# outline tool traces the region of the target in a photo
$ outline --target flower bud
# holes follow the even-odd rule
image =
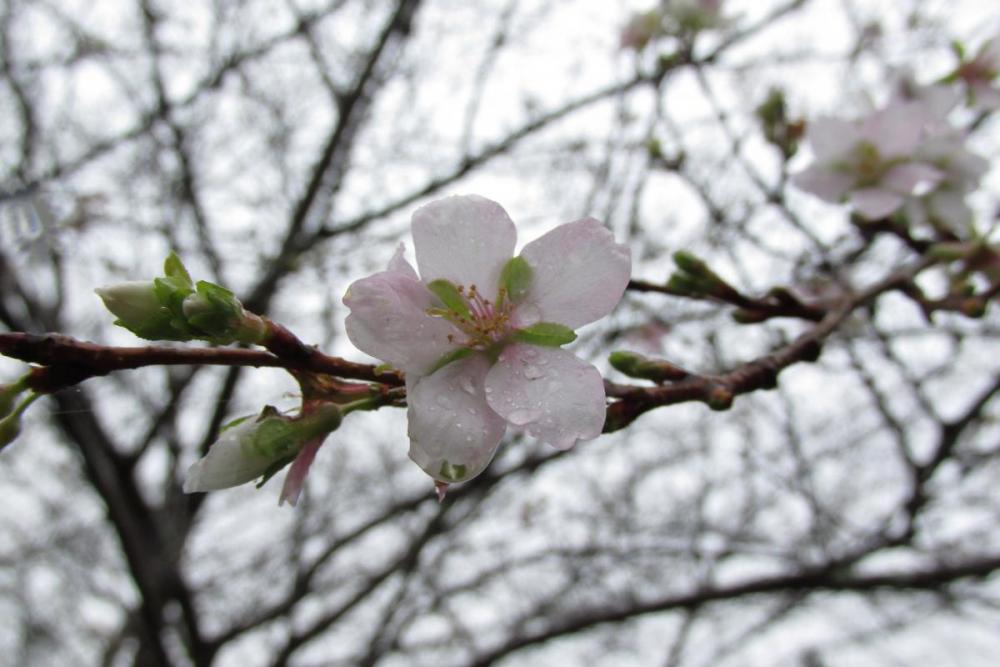
[[[171,324],[171,314],[160,302],[152,282],[130,281],[94,290],[104,303],[105,307],[117,317],[115,324],[131,331],[140,337],[153,340],[177,340],[178,331]]]
[[[689,373],[683,369],[665,360],[649,359],[635,352],[618,350],[613,352],[609,355],[609,362],[615,369],[630,377],[650,380],[657,383],[680,381],[688,377]]]
[[[219,438],[209,449],[208,454],[190,467],[183,489],[186,493],[211,491],[240,485],[262,477],[268,478],[293,460],[306,442],[324,436],[339,427],[343,415],[336,405],[326,404],[309,414],[298,417],[283,416],[272,408],[265,408],[260,415],[237,421],[223,431]]]
[[[233,293],[217,285],[204,281],[198,281],[197,291],[189,295],[183,300],[181,308],[185,321],[196,333],[197,337],[219,344],[227,344],[233,342],[256,343],[261,341],[267,332],[266,323],[258,316],[247,312]]]

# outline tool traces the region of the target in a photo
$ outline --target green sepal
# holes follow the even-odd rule
[[[267,417],[258,422],[251,439],[246,444],[250,454],[269,459],[282,458],[294,453],[302,439],[299,428],[293,421],[278,417]]]
[[[445,279],[438,279],[429,283],[427,286],[430,291],[435,294],[448,310],[465,318],[471,317],[465,299],[454,284]]]
[[[439,471],[439,477],[448,482],[460,482],[466,477],[467,471],[467,466],[460,464],[453,464],[444,460]]]
[[[193,281],[182,261],[174,251],[172,250],[165,260],[164,265],[164,274],[169,278],[176,280],[179,285],[186,285],[189,289],[193,287]]]
[[[427,374],[430,375],[447,365],[454,362],[467,357],[473,354],[473,350],[466,348],[458,348],[442,356],[431,368]]]
[[[0,420],[0,451],[17,439],[21,432],[21,417],[19,413],[13,413]]]
[[[252,415],[248,415],[236,418],[222,425],[219,430],[220,434],[230,429],[235,427],[249,419],[257,418],[259,415],[250,414]],[[270,408],[272,406],[268,406],[264,409]]]
[[[148,340],[163,340],[188,341],[192,337],[178,331],[175,325],[176,318],[164,308],[163,312],[147,319],[140,323],[127,323],[120,319],[116,319],[113,323],[130,331],[140,338]]]
[[[524,258],[517,256],[510,259],[503,267],[500,278],[501,285],[506,289],[508,297],[515,302],[520,301],[527,293],[530,288],[533,275],[533,270],[529,264]]]
[[[157,277],[153,281],[154,292],[158,301],[170,313],[170,325],[177,333],[175,340],[187,340],[196,336],[187,323],[183,311],[183,300],[194,291],[190,286],[178,278],[168,277]]]
[[[297,453],[278,460],[269,465],[267,469],[263,472],[261,477],[255,486],[258,489],[262,488],[271,478],[287,466],[293,462],[297,455]]]
[[[570,328],[560,324],[549,322],[540,322],[528,327],[514,332],[512,339],[518,342],[547,347],[558,347],[573,342],[578,337]]]
[[[13,412],[19,396],[27,390],[27,379],[30,375],[26,375],[14,382],[6,385],[0,385],[0,418],[5,417]]]
[[[241,316],[242,307],[235,298],[232,292],[218,285],[205,281],[198,281],[196,288],[196,295],[201,298],[201,302],[198,306],[200,311],[190,314],[185,313],[185,318],[188,324],[204,336],[211,337],[231,337],[234,329]]]

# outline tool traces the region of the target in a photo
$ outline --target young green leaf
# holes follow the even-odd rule
[[[550,322],[539,322],[529,327],[516,331],[513,336],[514,341],[547,347],[558,347],[573,342],[577,337],[573,330],[563,325]]]

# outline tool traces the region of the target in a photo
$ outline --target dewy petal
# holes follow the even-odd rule
[[[556,348],[544,348],[521,344],[507,346],[486,377],[485,386],[490,407],[512,424],[524,427],[529,434],[559,449],[569,449],[579,440],[595,438],[602,432],[606,414],[604,382],[596,368],[567,351]]]
[[[533,269],[531,286],[522,301],[515,310],[518,325],[527,326],[539,321],[553,322],[575,329],[609,314],[621,298],[631,274],[631,260],[628,248],[615,242],[613,234],[596,219],[588,218],[560,226],[525,246],[520,255]]]
[[[251,437],[257,426],[256,419],[251,417],[243,422],[224,431],[219,438],[209,449],[207,454],[189,468],[183,487],[185,493],[212,491],[237,486],[258,478],[274,463],[273,459],[254,455],[246,451],[242,444],[244,439]]]
[[[845,172],[832,169],[828,166],[820,164],[813,165],[793,175],[791,179],[793,184],[799,188],[813,194],[826,201],[833,203],[839,203],[854,184],[855,177]]]
[[[408,430],[410,441],[409,457],[434,479],[444,482],[466,481],[482,472],[492,459],[506,429],[506,424],[503,418],[490,409],[484,393],[484,379],[490,367],[490,361],[483,355],[478,354],[448,364],[431,375],[412,381],[407,378]]]
[[[412,219],[412,230],[419,273],[426,284],[441,278],[467,288],[474,284],[480,293],[491,300],[495,297],[501,270],[513,253],[516,242],[516,229],[505,210],[497,203],[476,195],[448,197],[425,205],[415,212]]]
[[[402,256],[399,250],[387,270],[356,281],[349,288],[342,301],[352,310],[345,323],[346,334],[354,345],[368,354],[391,364],[409,374],[421,375],[431,370],[438,361],[456,347],[447,336],[460,334],[455,327],[443,319],[430,316],[426,311],[437,304],[436,300]]]
[[[874,220],[884,218],[899,209],[904,200],[903,196],[889,190],[880,188],[865,188],[851,192],[850,201],[858,214],[867,219]]]

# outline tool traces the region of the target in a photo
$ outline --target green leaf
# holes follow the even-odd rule
[[[183,263],[177,254],[172,251],[165,260],[164,267],[164,272],[165,276],[175,279],[180,283],[189,287],[193,287],[193,282]]]
[[[501,285],[505,288],[510,299],[515,302],[519,301],[525,296],[529,289],[532,281],[533,271],[531,267],[526,260],[519,256],[510,259],[504,266],[500,277]]]
[[[428,289],[437,296],[447,309],[452,312],[466,318],[470,317],[470,313],[465,299],[454,284],[445,279],[437,279],[427,285]]]
[[[550,322],[540,322],[529,327],[516,331],[512,337],[514,341],[547,347],[558,347],[574,341],[577,337],[573,330],[563,325]]]

